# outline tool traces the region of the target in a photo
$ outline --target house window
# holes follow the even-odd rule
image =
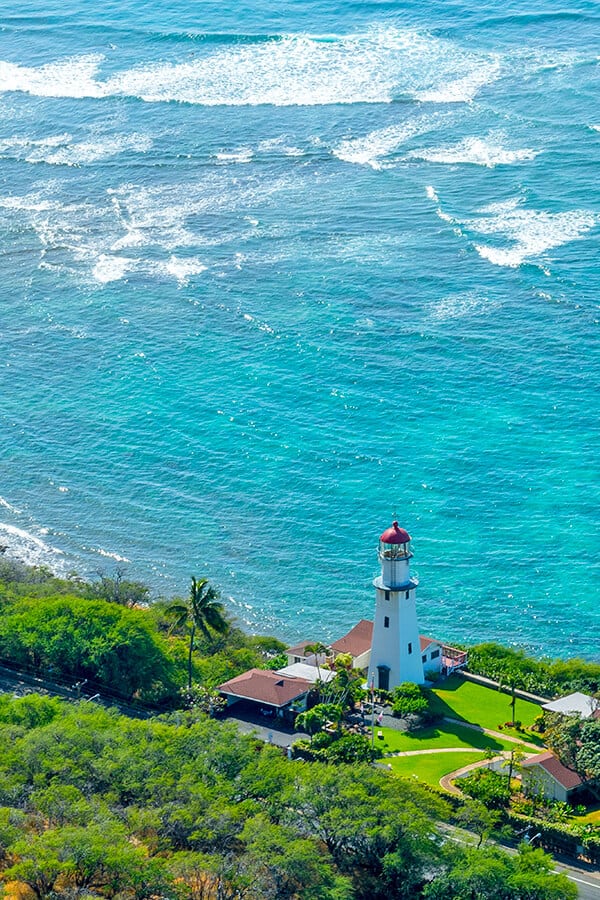
[[[390,617],[386,616],[384,618],[384,626],[385,628],[389,628],[389,618]]]
[[[431,654],[430,658],[433,659],[435,659],[439,657],[440,653],[439,648],[438,650],[432,651]]]
[[[382,665],[377,666],[378,672],[378,688],[385,691],[389,690],[389,676],[390,670],[388,666]]]
[[[391,591],[387,590],[385,592],[385,600],[388,601],[390,600],[390,592]]]
[[[294,658],[294,663],[296,663],[296,664],[301,662],[301,658],[296,656]]]
[[[422,656],[422,662],[425,663],[426,663],[427,659],[427,655],[425,654],[423,655]]]
[[[412,643],[409,642],[408,645],[408,654],[411,655],[412,653]]]
[[[405,594],[405,598],[408,599],[409,599],[410,593],[411,592],[407,590]]]

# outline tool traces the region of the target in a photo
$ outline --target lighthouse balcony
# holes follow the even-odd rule
[[[399,583],[391,583],[386,580],[380,575],[374,579],[373,583],[374,587],[386,591],[411,591],[416,589],[418,585],[418,580],[415,578],[410,576]]]

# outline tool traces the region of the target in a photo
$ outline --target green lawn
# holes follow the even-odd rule
[[[431,754],[407,757],[398,757],[385,760],[385,762],[390,764],[393,772],[397,775],[410,778],[415,776],[418,780],[434,786],[439,786],[439,782],[442,777],[468,764],[477,762],[485,758],[483,754],[478,754],[474,752],[469,753],[459,750],[455,753],[439,754]]]
[[[586,815],[573,817],[572,821],[573,823],[590,824],[600,826],[600,806],[591,808]]]
[[[497,739],[493,737],[457,724],[443,722],[438,725],[418,730],[414,732],[403,732],[384,727],[375,730],[375,745],[385,752],[395,752],[426,749],[443,748],[475,748],[484,750],[488,749],[497,753],[503,750],[511,750],[516,746],[513,742]],[[376,737],[380,730],[383,734],[383,739]]]
[[[541,711],[541,707],[534,703],[517,698],[516,703],[515,717],[523,723],[523,731],[519,732],[514,729],[498,728],[511,719],[512,715],[510,695],[463,679],[457,676],[452,676],[433,690],[436,699],[434,703],[434,711],[497,731],[501,730],[510,735],[543,746],[540,736],[528,728]]]

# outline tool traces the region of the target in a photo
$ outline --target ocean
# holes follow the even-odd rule
[[[373,611],[377,536],[395,519],[412,534],[421,630],[446,641],[499,640],[540,655],[600,658],[599,461],[600,10],[594,2],[521,4],[465,0],[242,3],[112,2],[1,0],[0,67],[0,542],[8,555],[64,573],[124,572],[150,584],[155,595],[185,593],[192,573],[212,580],[244,627],[289,638],[333,638]]]

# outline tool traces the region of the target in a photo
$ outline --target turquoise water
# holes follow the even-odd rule
[[[544,654],[600,656],[598,528],[599,287],[600,13],[591,1],[556,13],[553,4],[494,3],[286,2],[276,4],[103,3],[3,3],[0,39],[0,541],[15,556],[64,571],[110,571],[119,564],[163,594],[185,591],[190,573],[211,577],[247,625],[289,637],[333,637],[373,610],[376,538],[395,516],[412,534],[423,630],[447,640],[501,639]]]

